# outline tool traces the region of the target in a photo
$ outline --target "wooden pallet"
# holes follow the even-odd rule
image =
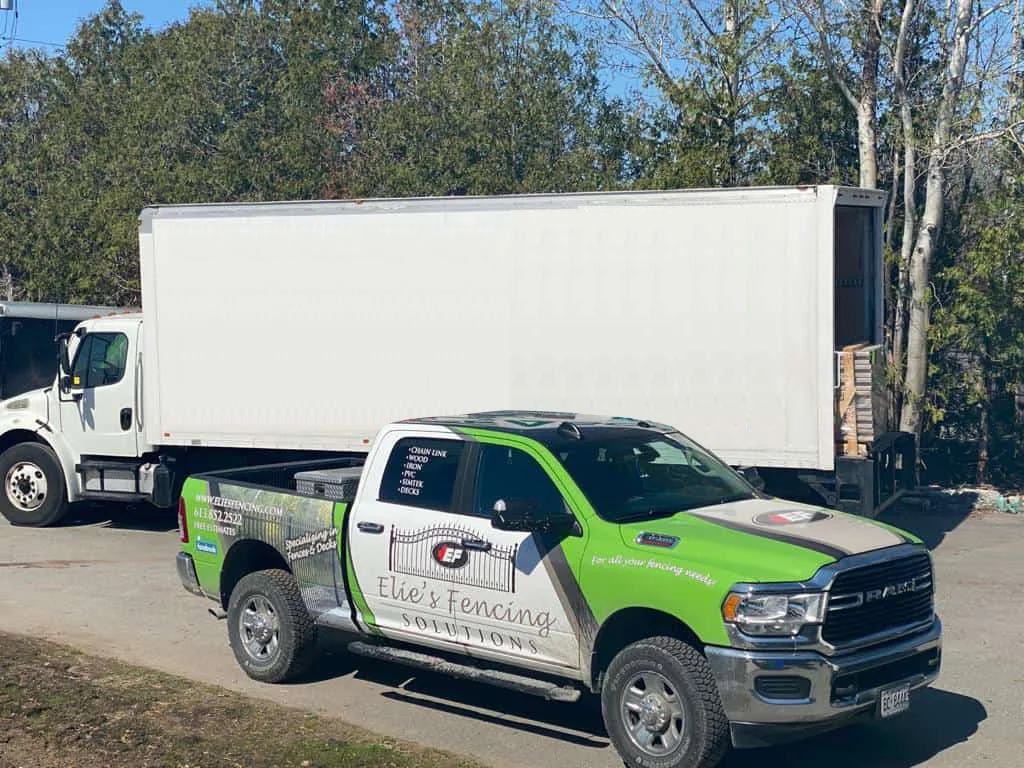
[[[881,345],[862,344],[848,345],[836,353],[839,361],[839,379],[837,391],[836,418],[837,441],[840,454],[850,456],[866,455],[869,444],[886,432],[888,419],[883,352]]]

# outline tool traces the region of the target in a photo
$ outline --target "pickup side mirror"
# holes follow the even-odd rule
[[[537,502],[524,499],[511,499],[507,501],[499,499],[494,505],[492,517],[492,527],[499,530],[548,534],[563,536],[577,533],[577,524],[575,518],[569,514],[541,514]]]

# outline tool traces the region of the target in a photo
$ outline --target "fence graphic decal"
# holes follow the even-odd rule
[[[392,527],[389,544],[389,570],[393,572],[502,592],[515,592],[515,565],[517,546],[493,546],[487,551],[463,549],[461,542],[465,539],[479,540],[483,538],[478,532],[458,526],[429,527],[411,531],[402,531]],[[456,565],[443,565],[438,555],[446,551],[456,553],[448,560]]]

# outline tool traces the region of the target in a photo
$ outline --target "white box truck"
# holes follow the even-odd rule
[[[142,313],[84,321],[64,345],[64,369],[50,388],[21,396],[0,406],[0,511],[14,522],[39,525],[58,520],[69,502],[90,498],[176,504],[176,487],[188,472],[255,463],[284,452],[363,452],[378,429],[393,421],[436,414],[515,410],[649,415],[677,426],[735,466],[761,468],[771,485],[799,480],[833,505],[870,514],[911,477],[913,440],[885,432],[862,455],[837,456],[837,350],[853,343],[878,343],[882,334],[881,192],[828,186],[806,187],[153,207],[142,211],[140,229]]]

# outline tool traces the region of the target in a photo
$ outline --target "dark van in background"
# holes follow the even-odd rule
[[[53,383],[57,370],[58,350],[55,338],[58,334],[70,332],[80,321],[99,315],[119,311],[115,308],[95,306],[25,302],[0,302],[0,401]]]

